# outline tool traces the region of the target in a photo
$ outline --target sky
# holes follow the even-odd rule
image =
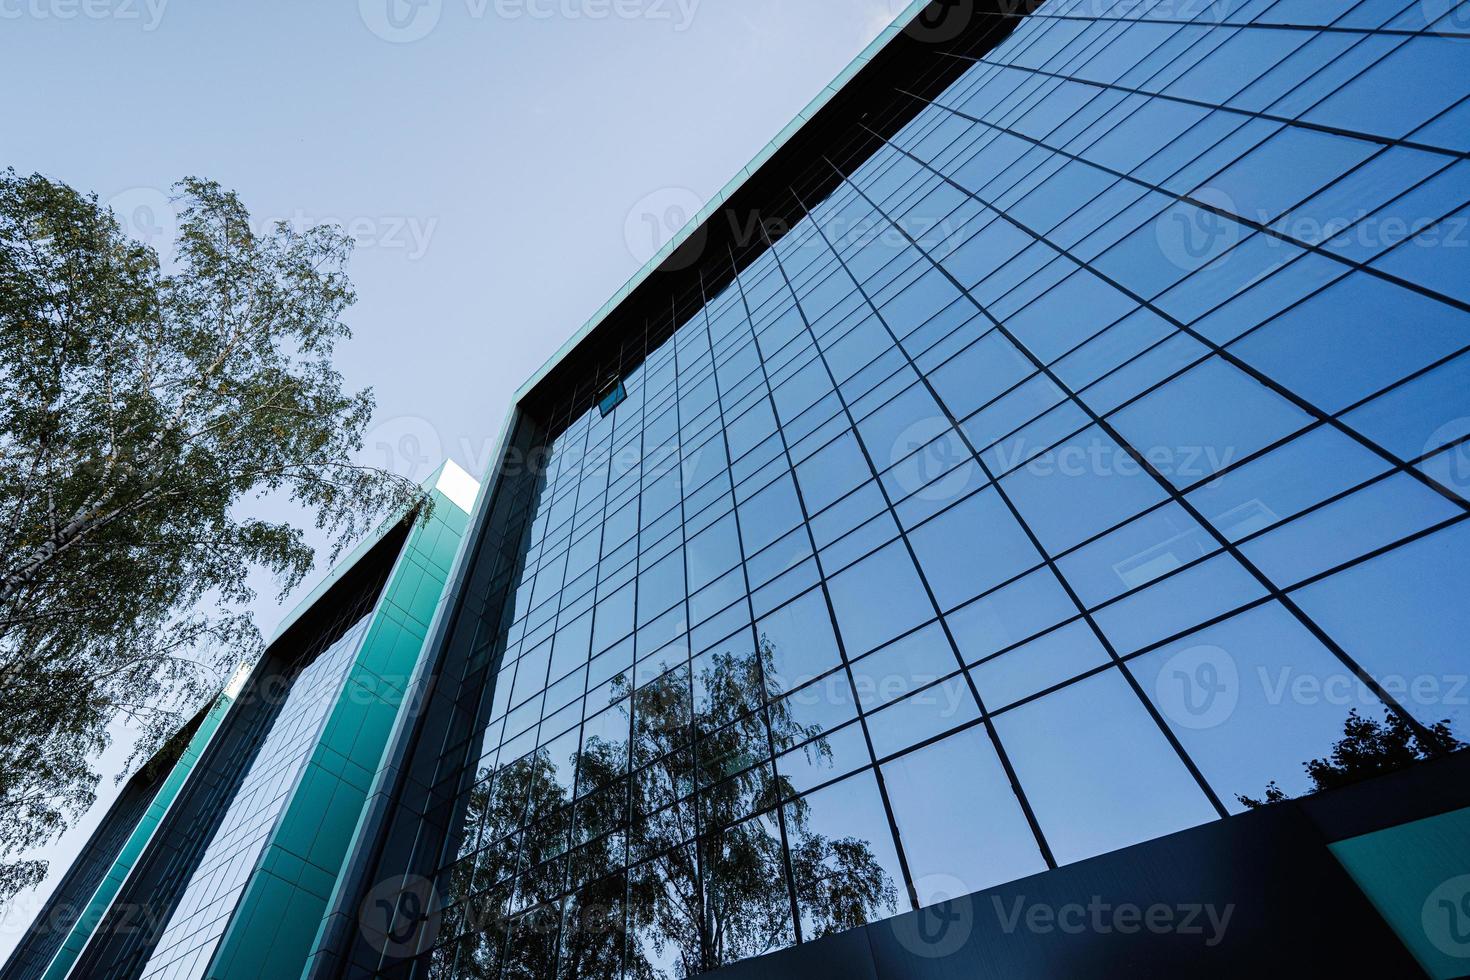
[[[374,388],[378,411],[365,440],[364,459],[421,480],[446,456],[481,476],[515,390],[906,5],[905,0],[297,0],[0,0],[0,88],[10,93],[0,111],[0,165],[61,180],[110,204],[128,231],[167,253],[174,220],[169,187],[182,176],[207,177],[237,191],[256,220],[340,224],[358,241],[350,269],[359,299],[345,317],[354,333],[335,358],[349,386]],[[104,773],[95,806],[58,841],[35,854],[52,862],[49,881],[0,912],[0,961],[9,951],[110,803],[129,745],[124,731],[97,767]],[[257,576],[256,621],[265,635],[327,569],[324,563],[283,603],[268,576]],[[272,520],[299,516],[269,501],[247,505]]]

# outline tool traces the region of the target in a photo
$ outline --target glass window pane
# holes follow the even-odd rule
[[[1470,442],[1461,442],[1442,451],[1418,464],[1416,468],[1445,488],[1457,494],[1461,499],[1470,501]]]
[[[1406,474],[1395,474],[1242,545],[1241,552],[1279,586],[1286,587],[1409,535],[1431,525],[1461,515],[1464,510]]]
[[[1260,598],[1266,594],[1266,587],[1231,555],[1220,554],[1128,597],[1100,608],[1094,614],[1094,619],[1121,656]]]
[[[1109,663],[1109,655],[1086,622],[1076,620],[1018,648],[974,666],[970,672],[983,703],[991,710],[995,710],[1068,680],[1086,671]]]
[[[998,716],[994,723],[1023,789],[1058,862],[1068,863],[1180,830],[1216,818],[1216,811],[1117,670],[1111,670]]]
[[[691,661],[691,674],[694,708],[700,731],[709,731],[758,707],[762,699],[762,665],[754,649],[748,629],[742,630]]]
[[[1251,454],[1309,423],[1310,416],[1223,360],[1215,356],[1119,412],[1112,420],[1125,439],[1178,488],[1200,483],[1234,461]]]
[[[1119,319],[1136,307],[1137,303],[1090,271],[1078,270],[1072,276],[1050,290],[1024,310],[1010,318],[1008,325],[1011,332],[1043,362],[1050,362]]]
[[[793,875],[805,942],[840,932],[892,915],[908,906],[906,888],[874,775],[870,770],[801,798],[783,808]]]
[[[1262,799],[1268,782],[1275,781],[1291,796],[1311,789],[1303,768],[1309,760],[1328,756],[1351,710],[1381,720],[1384,706],[1372,692],[1279,604],[1272,602],[1149,653],[1129,666],[1223,803],[1235,813],[1247,808],[1240,796]]]
[[[691,593],[697,592],[740,562],[739,540],[734,515],[727,515],[689,540],[686,545],[686,556],[688,567],[688,586]]]
[[[1348,414],[1344,421],[1402,459],[1415,459],[1470,433],[1470,354],[1461,356]]]
[[[794,485],[790,477],[785,476],[739,505],[739,512],[743,541],[747,556],[753,555],[801,523],[802,515]]]
[[[793,690],[812,678],[825,673],[840,663],[840,657],[826,602],[820,589],[815,589],[788,604],[758,622],[756,629],[763,657],[767,660],[766,679],[771,696],[777,696],[784,691]]]
[[[1012,787],[983,728],[970,729],[889,762],[882,767],[906,857],[921,907],[1046,870],[1046,865]]]
[[[676,552],[640,570],[637,580],[638,592],[637,598],[639,626],[647,624],[685,597],[685,570],[682,552]]]
[[[1470,287],[1467,282],[1470,259],[1466,255],[1466,230],[1470,217],[1470,209],[1462,208],[1459,212],[1426,226],[1414,237],[1401,243],[1373,263],[1374,267],[1382,269],[1404,279],[1427,287],[1461,302],[1470,302]],[[1458,126],[1465,127],[1466,110],[1462,106]],[[1458,141],[1467,142],[1463,134]]]
[[[790,750],[776,757],[776,767],[781,784],[780,791],[783,797],[805,792],[820,784],[828,782],[869,764],[871,760],[862,726],[856,723],[851,723],[839,730],[826,733],[802,746]]]
[[[851,672],[860,703],[866,711],[904,696],[957,670],[958,663],[940,625],[936,622],[865,657],[852,665]]]
[[[998,331],[993,331],[932,373],[931,380],[940,396],[956,418],[964,418],[1032,373],[1035,367]]]
[[[510,925],[511,935],[506,947],[504,966],[506,975],[541,976],[553,976],[557,949],[557,934],[561,916],[558,904],[540,907],[518,918]]]
[[[838,623],[849,657],[855,657],[895,637],[934,616],[934,611],[907,551],[901,543],[895,542],[830,580],[829,587]]]
[[[1098,428],[1092,427],[1025,466],[1001,482],[1023,517],[1045,547],[1053,553],[1065,550],[1137,513],[1164,498],[1164,492],[1120,446]]]
[[[579,791],[584,792],[603,786],[627,772],[630,730],[630,708],[626,698],[587,720],[583,726],[580,751],[577,756]]]
[[[625,587],[598,603],[594,620],[593,643],[594,653],[600,652],[632,631],[635,595],[635,589],[630,585]]]
[[[1405,289],[1362,274],[1355,274],[1298,306],[1231,346],[1231,350],[1267,375],[1328,412],[1337,412],[1463,346],[1470,335],[1470,315]]]
[[[1467,94],[1463,54],[1456,39],[1432,36],[1413,38],[1306,114],[1309,120],[1345,130],[1371,133],[1394,138],[1403,136]]]
[[[1470,632],[1470,560],[1470,523],[1463,522],[1348,569],[1294,594],[1294,598],[1318,624],[1413,714],[1427,724],[1447,719],[1462,740],[1470,730],[1467,640]]]
[[[1284,127],[1281,131],[1221,173],[1210,179],[1209,190],[1223,196],[1237,214],[1266,224],[1287,208],[1311,196],[1321,188],[1365,159],[1376,149],[1375,144],[1356,139],[1294,127]]]
[[[898,753],[920,742],[978,719],[981,715],[965,677],[961,675],[925,689],[887,706],[869,716],[869,729],[875,755],[880,758]]]
[[[1125,592],[1138,588],[1218,548],[1217,544],[1181,506],[1171,502],[1138,518],[1121,528],[1059,560],[1057,566],[1084,603],[1092,607]]]
[[[709,831],[700,842],[700,859],[704,888],[702,924],[709,958],[701,965],[707,969],[781,949],[796,942],[780,837],[773,815],[764,815],[727,828]]]
[[[566,899],[559,938],[560,952],[556,976],[563,978],[587,978],[591,980],[618,980],[622,975],[626,938],[624,918],[627,880],[625,875],[614,875],[603,879]]]
[[[1324,426],[1313,430],[1241,468],[1190,493],[1189,500],[1232,542],[1275,524],[1339,492],[1382,473],[1390,464],[1336,429]]]
[[[551,643],[543,643],[535,649],[523,655],[517,666],[516,681],[511,700],[512,704],[520,704],[534,694],[538,693],[545,687],[551,651]]]
[[[693,924],[699,922],[698,879],[693,846],[679,847],[629,872],[629,912],[628,921],[629,969],[635,975],[671,978],[692,975],[702,970],[700,936]]]
[[[912,532],[910,541],[941,608],[947,610],[1000,584],[1040,562],[1041,557],[994,488],[988,488],[965,500]]]
[[[876,460],[890,460],[895,458],[895,447],[907,447],[913,444],[915,431],[931,435],[937,420],[945,421],[944,413],[922,385],[915,384],[886,405],[856,424],[869,455]]]
[[[799,465],[796,471],[808,512],[820,511],[867,480],[871,474],[855,437],[849,432]]]

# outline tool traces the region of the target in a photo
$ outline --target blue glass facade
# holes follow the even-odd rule
[[[291,685],[278,717],[274,719],[208,847],[188,883],[141,974],[145,979],[180,980],[203,977],[281,814],[292,794],[372,619],[366,614],[302,669]]]
[[[1445,0],[1114,2],[1051,0],[946,89],[729,280],[730,255],[702,253],[700,276],[720,284],[621,375],[626,397],[608,412],[571,398],[551,415],[505,620],[475,643],[498,657],[444,875],[448,904],[428,970],[440,977],[674,977],[691,975],[1242,812],[1274,782],[1290,796],[1311,790],[1302,763],[1328,754],[1353,713],[1420,732],[1443,721],[1459,736],[1470,728],[1466,678],[1470,607],[1470,264],[1470,5]]]

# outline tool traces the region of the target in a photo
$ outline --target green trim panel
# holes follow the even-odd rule
[[[231,980],[293,976],[300,972],[329,901],[417,661],[469,518],[465,511],[435,489],[432,517],[412,529],[373,615],[373,619],[319,739],[245,889],[206,975]]]
[[[1330,849],[1429,975],[1439,980],[1470,975],[1470,807],[1330,844]]]
[[[128,839],[106,875],[95,891],[45,972],[43,980],[63,980],[85,948],[94,930],[118,893],[208,744],[234,702],[233,694],[226,693],[219,696]]]

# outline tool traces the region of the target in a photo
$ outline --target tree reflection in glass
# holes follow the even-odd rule
[[[812,824],[809,805],[773,767],[772,754],[796,749],[813,767],[830,766],[832,751],[821,725],[798,723],[774,676],[775,646],[764,634],[752,650],[728,645],[633,691],[627,673],[615,678],[607,706],[588,719],[579,749],[558,760],[547,747],[508,763],[478,785],[468,801],[465,831],[483,844],[453,875],[454,898],[463,901],[465,930],[453,975],[466,977],[667,978],[694,974],[789,945],[797,939],[792,902],[802,909],[803,939],[813,939],[897,912],[897,887],[867,839],[825,836]],[[568,785],[576,773],[576,799]],[[885,840],[876,853],[892,850]]]

